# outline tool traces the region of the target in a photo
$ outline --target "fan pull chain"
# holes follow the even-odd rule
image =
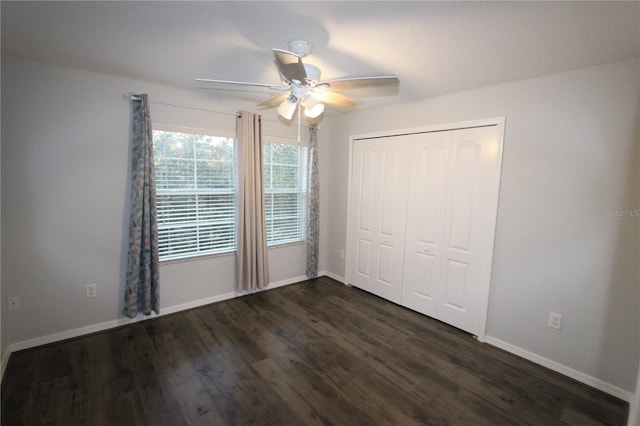
[[[298,128],[297,141],[300,142],[301,140],[301,116],[302,103],[299,99],[298,104]]]

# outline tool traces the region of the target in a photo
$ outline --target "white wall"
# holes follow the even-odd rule
[[[640,355],[639,357],[639,363],[635,387],[634,396],[631,402],[627,426],[640,426]],[[640,96],[638,102],[638,125],[640,128]],[[640,252],[638,255],[638,267],[640,270]],[[637,328],[637,332],[640,337],[640,321]],[[640,131],[638,131],[638,143],[640,146]],[[638,232],[640,235],[640,221],[638,224]],[[638,286],[640,289],[640,279],[638,282]],[[638,306],[640,306],[640,298],[638,301]],[[640,339],[639,340],[638,344],[640,350]],[[638,161],[640,162],[640,151]],[[640,199],[638,201],[640,204]]]
[[[254,110],[254,103],[216,101],[212,95],[96,73],[33,62],[11,57],[2,57],[2,133],[3,139],[2,166],[2,275],[3,297],[17,295],[21,297],[22,309],[13,313],[2,309],[3,342],[11,344],[115,320],[122,318],[128,223],[130,151],[130,93],[149,93],[152,119],[159,122],[235,133],[234,112],[241,109]],[[235,255],[224,255],[200,260],[162,264],[160,271],[161,283],[161,310],[234,293]],[[305,275],[306,245],[300,244],[269,250],[271,282],[285,281]],[[297,128],[279,123],[273,113],[263,111],[263,132],[269,135],[296,138]],[[97,298],[85,299],[85,285],[97,283]],[[154,101],[224,112],[228,115],[158,104]],[[304,128],[303,137],[306,141],[309,135]]]
[[[1,319],[2,319],[2,315],[3,299],[1,274],[0,272],[0,377],[2,377],[4,372],[4,368],[6,364],[5,351],[7,346],[6,339],[6,335],[4,331],[4,323]],[[1,104],[0,107],[0,159],[1,157],[1,138],[2,134],[1,125]],[[1,210],[1,176],[0,179],[0,223],[1,221]],[[1,260],[1,226],[0,229],[0,270],[1,272]],[[1,67],[0,67],[0,82],[2,78]],[[1,17],[1,10],[2,8],[0,4],[0,19]],[[1,164],[0,166],[0,177],[1,175]],[[0,37],[0,47],[1,45],[1,35]]]
[[[638,360],[638,263],[639,242],[637,217],[607,217],[606,210],[640,209],[638,190],[638,62],[633,60],[444,96],[414,103],[354,112],[331,120],[331,138],[330,213],[328,231],[327,270],[344,277],[344,262],[337,255],[345,245],[349,135],[502,116],[506,116],[502,179],[487,330],[489,336],[611,384],[629,392],[633,391]],[[564,315],[562,329],[558,331],[545,326],[550,310]]]

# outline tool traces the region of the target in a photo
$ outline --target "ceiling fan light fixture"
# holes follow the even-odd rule
[[[325,106],[322,102],[312,97],[310,97],[304,101],[304,105],[305,109],[304,113],[306,117],[315,118],[319,116],[324,112]]]
[[[287,97],[277,109],[277,111],[284,119],[291,120],[296,109],[297,104],[299,99],[294,95],[292,94],[288,97]]]
[[[320,80],[321,72],[319,67],[303,62],[302,58],[311,52],[313,46],[310,42],[300,39],[290,40],[289,51],[275,48],[272,51],[280,79],[280,84],[274,84],[208,79],[199,79],[195,80],[209,83],[267,88],[280,93],[258,104],[258,108],[276,108],[279,115],[289,122],[297,111],[299,124],[303,111],[307,118],[313,119],[320,116],[324,113],[325,105],[336,106],[344,110],[353,108],[358,104],[352,99],[338,92],[345,90],[380,87],[386,91],[380,95],[385,96],[398,93],[399,81],[398,76],[392,75],[341,78],[325,81]],[[377,96],[377,94],[366,93],[360,92],[365,96]]]

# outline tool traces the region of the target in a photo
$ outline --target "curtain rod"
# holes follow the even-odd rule
[[[155,104],[187,109],[196,110],[205,112],[209,112],[219,114],[239,117],[241,114],[240,112],[236,113],[232,113],[213,110],[201,108],[192,107],[181,105],[175,104],[149,100],[149,104]],[[129,100],[141,100],[140,95],[131,95]],[[282,124],[280,121],[276,120],[261,118],[262,120]],[[310,128],[310,125],[301,125],[304,127]]]

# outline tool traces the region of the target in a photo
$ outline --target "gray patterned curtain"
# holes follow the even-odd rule
[[[264,203],[263,163],[261,119],[260,115],[247,112],[240,112],[237,117],[236,124],[236,133],[238,148],[238,189],[237,260],[238,286],[240,290],[249,291],[266,287],[269,282]]]
[[[319,192],[318,169],[318,154],[317,125],[313,124],[310,129],[310,138],[308,154],[308,187],[307,214],[308,218],[307,227],[307,257],[306,274],[309,279],[316,278],[318,273],[319,239]]]
[[[153,150],[152,131],[148,98],[146,94],[133,96],[132,139],[132,171],[131,204],[128,257],[126,280],[125,301],[124,315],[133,319],[140,312],[148,316],[152,311],[159,314],[159,285],[158,240],[156,208],[156,189]]]

